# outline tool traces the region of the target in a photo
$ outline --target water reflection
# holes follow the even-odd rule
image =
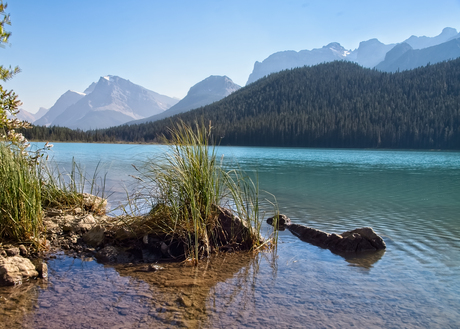
[[[234,304],[237,299],[242,302],[241,307],[245,309],[250,307],[249,303],[254,302],[253,282],[256,277],[258,266],[258,257],[247,253],[237,253],[217,256],[201,263],[196,267],[192,267],[182,264],[165,264],[163,270],[152,272],[143,272],[138,269],[144,265],[129,267],[116,267],[117,272],[123,277],[131,277],[148,283],[155,302],[155,313],[154,320],[165,325],[193,327],[214,327],[210,321],[210,316],[216,312],[225,312],[226,308]],[[220,289],[219,285],[229,280],[234,284],[225,284],[224,291]]]
[[[383,256],[385,254],[385,250],[380,250],[378,251],[373,251],[357,253],[346,253],[342,254],[336,253],[344,258],[348,262],[350,266],[360,267],[369,270],[373,267],[373,265],[379,261]]]
[[[251,253],[221,254],[201,263],[196,268],[179,263],[160,264],[165,268],[155,272],[144,272],[146,264],[122,266],[105,266],[89,259],[72,258],[59,253],[56,259],[49,259],[49,282],[41,281],[24,284],[16,288],[0,288],[0,328],[56,328],[69,327],[152,328],[168,328],[177,326],[190,328],[205,327],[215,327],[215,321],[233,321],[235,309],[241,312],[257,308],[255,289],[259,267],[260,257]],[[225,314],[226,319],[215,318],[216,314]],[[231,308],[232,312],[227,314],[226,310]]]
[[[39,279],[23,283],[22,285],[14,287],[0,287],[0,328],[22,328],[23,318],[39,309],[38,302],[40,292],[48,288],[48,284],[47,280]]]

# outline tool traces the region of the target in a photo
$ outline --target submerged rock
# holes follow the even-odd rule
[[[150,264],[148,265],[143,267],[137,270],[137,272],[154,272],[159,271],[165,269],[161,266],[156,264]]]
[[[119,248],[117,248],[114,246],[107,246],[99,250],[95,255],[96,259],[102,262],[112,263],[116,262],[118,256],[120,252]]]
[[[373,251],[385,249],[386,245],[382,238],[375,233],[372,228],[368,227],[360,228],[351,231],[347,231],[341,234],[331,234],[299,224],[292,224],[288,217],[280,214],[278,219],[272,217],[267,219],[267,223],[273,226],[278,220],[279,228],[287,228],[290,232],[304,241],[320,247],[329,249],[334,252],[341,253],[358,252]]]
[[[360,228],[342,233],[342,237],[346,238],[357,235],[361,236],[364,240],[368,242],[371,247],[376,249],[377,250],[385,249],[386,245],[382,238],[376,234],[372,228],[368,227],[363,227],[365,228]],[[363,250],[365,250],[365,243],[363,243],[362,251]],[[369,246],[369,250],[371,250],[370,248]]]
[[[184,295],[180,295],[176,300],[176,302],[180,305],[184,307],[191,307],[193,304],[192,300],[188,297]]]

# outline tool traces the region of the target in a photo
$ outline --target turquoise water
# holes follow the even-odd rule
[[[352,255],[345,258],[301,241],[286,231],[280,233],[280,243],[276,253],[262,253],[255,257],[234,259],[230,257],[210,263],[199,274],[192,269],[170,264],[161,274],[142,274],[128,268],[105,267],[94,262],[70,259],[62,255],[50,262],[50,279],[47,286],[32,289],[34,305],[22,306],[21,320],[17,320],[18,326],[43,327],[65,326],[94,327],[275,327],[346,328],[350,327],[421,328],[459,328],[460,323],[460,152],[302,149],[220,147],[218,153],[258,178],[260,188],[275,195],[281,212],[296,222],[329,232],[339,232],[370,225],[387,243],[387,251],[361,256]],[[108,169],[107,190],[111,192],[110,205],[123,201],[125,188],[129,190],[136,172],[132,165],[138,165],[148,157],[153,161],[166,150],[163,146],[145,145],[68,144],[60,143],[53,147],[54,160],[63,168],[68,167],[73,155],[91,174],[99,160]],[[172,278],[189,278],[196,283],[189,286],[165,284]],[[195,299],[191,307],[182,307],[176,299],[183,294]],[[268,217],[272,208],[269,201],[262,201]],[[85,316],[73,316],[72,310],[83,308]]]

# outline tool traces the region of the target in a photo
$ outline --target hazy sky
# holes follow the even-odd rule
[[[117,75],[161,94],[181,98],[185,96],[191,86],[211,75],[226,75],[241,86],[245,85],[255,61],[262,61],[276,51],[319,48],[331,42],[338,42],[347,49],[356,49],[361,41],[376,38],[385,44],[401,42],[413,35],[436,36],[446,27],[460,28],[460,0],[388,0],[384,1],[322,0],[309,1],[283,0],[134,0],[130,1],[106,0],[6,0],[12,23],[10,45],[0,50],[0,64],[20,67],[22,72],[6,84],[7,88],[14,89],[24,103],[23,108],[34,113],[40,107],[50,108],[61,94],[69,90],[82,91],[101,76]]]

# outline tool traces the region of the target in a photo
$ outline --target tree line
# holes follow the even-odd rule
[[[211,122],[215,137],[221,145],[252,146],[359,148],[451,149],[460,149],[460,58],[403,72],[387,73],[361,67],[354,63],[342,61],[331,62],[309,67],[291,69],[272,74],[245,87],[216,103],[159,121],[135,125],[124,125],[102,130],[94,130],[85,132],[56,127],[47,128],[37,127],[24,131],[27,138],[33,140],[100,142],[162,142],[162,136],[168,137],[168,129],[179,120],[189,124]]]

